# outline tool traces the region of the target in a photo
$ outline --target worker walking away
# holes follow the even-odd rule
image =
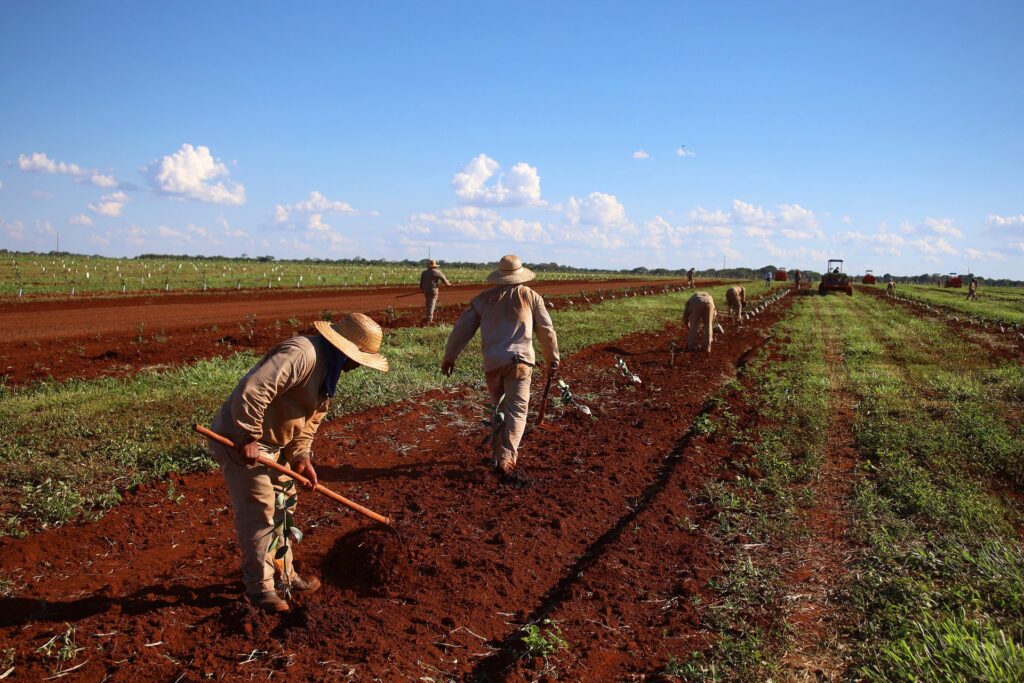
[[[726,299],[730,315],[734,315],[738,321],[741,319],[744,305],[745,305],[745,289],[741,286],[733,286],[726,290]]]
[[[231,498],[239,547],[242,555],[242,573],[247,598],[254,606],[269,612],[287,612],[290,607],[278,592],[312,592],[320,587],[319,579],[300,577],[293,569],[291,546],[285,536],[286,522],[294,513],[296,498],[291,479],[257,462],[260,455],[279,462],[286,461],[293,471],[309,479],[311,489],[318,483],[312,455],[312,441],[334,395],[341,373],[363,366],[387,373],[389,367],[386,358],[379,353],[382,337],[381,327],[366,315],[352,312],[335,325],[325,321],[316,321],[317,335],[291,337],[271,349],[240,381],[217,413],[210,428],[239,446],[237,450],[212,441],[208,442],[214,460],[219,464]]]
[[[453,373],[456,360],[479,328],[483,353],[483,364],[488,392],[502,421],[492,441],[494,465],[499,474],[510,475],[517,463],[519,445],[525,430],[530,393],[530,382],[535,359],[532,338],[536,330],[544,358],[552,375],[556,374],[560,359],[556,333],[542,297],[524,284],[534,279],[534,273],[523,266],[518,256],[506,254],[498,264],[498,268],[488,275],[487,281],[495,286],[476,296],[456,323],[448,339],[441,367],[442,374],[449,377]]]
[[[766,270],[764,276],[765,284],[766,288],[771,288],[772,278],[773,276],[771,270]]]
[[[886,295],[889,297],[895,296],[896,284],[892,279],[888,279],[886,286]]]
[[[799,290],[801,286],[802,278],[802,274],[800,270],[796,270],[794,273],[794,289]]]
[[[710,353],[714,335],[714,329],[716,325],[716,309],[713,297],[705,292],[695,292],[687,302],[684,311],[684,321],[688,328],[687,351],[696,351],[701,350]],[[699,330],[701,334],[701,344],[697,343]]]
[[[451,284],[443,273],[439,268],[437,261],[430,260],[426,263],[427,267],[421,274],[419,287],[425,298],[425,310],[423,320],[427,325],[432,323],[438,295],[439,284],[442,283],[447,287]]]
[[[695,288],[695,270],[692,266],[687,273],[687,288]]]
[[[977,293],[978,281],[976,277],[972,277],[969,283],[967,295],[966,296],[966,300],[970,300],[977,301],[978,299]]]

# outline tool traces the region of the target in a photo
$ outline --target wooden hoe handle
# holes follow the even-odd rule
[[[418,294],[422,294],[422,292],[418,290],[417,291],[411,292],[405,294],[397,295],[394,297],[397,299],[403,298],[411,296]]]
[[[553,372],[549,369],[546,375],[546,380],[538,412],[538,416],[536,424],[539,426],[543,425],[545,416],[549,393],[553,377]]]
[[[392,522],[390,518],[379,514],[359,504],[344,497],[321,484],[317,484],[314,490],[323,495],[334,500],[371,519],[390,526]],[[257,460],[263,465],[290,477],[304,485],[309,485],[309,479],[295,472],[290,468],[261,455]],[[194,424],[194,430],[200,434],[226,447],[238,450],[235,444],[221,435],[214,432],[199,424]]]

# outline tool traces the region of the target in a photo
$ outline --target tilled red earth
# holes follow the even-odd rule
[[[322,497],[303,494],[297,521],[307,536],[297,550],[299,569],[325,579],[322,591],[294,601],[293,613],[278,618],[256,614],[239,602],[238,559],[227,496],[218,473],[174,478],[181,501],[168,501],[166,485],[145,488],[101,520],[0,542],[0,575],[12,582],[14,596],[0,600],[0,648],[16,648],[14,680],[40,680],[77,665],[76,680],[197,680],[278,677],[290,680],[621,680],[658,671],[668,658],[705,647],[697,601],[721,563],[721,551],[682,522],[712,513],[697,508],[691,497],[708,481],[728,475],[722,466],[730,446],[696,438],[690,427],[711,396],[767,338],[770,327],[795,298],[788,297],[739,329],[729,324],[710,354],[670,354],[670,345],[682,335],[678,325],[586,349],[565,362],[565,376],[575,394],[593,408],[596,421],[572,409],[552,408],[549,430],[528,430],[521,451],[522,486],[498,483],[489,472],[480,443],[483,396],[480,390],[439,391],[325,424],[317,438],[321,481],[343,494],[396,519],[397,536],[373,527]],[[522,657],[521,626],[546,616],[558,620],[567,646],[545,659]],[[75,657],[61,665],[57,655],[38,648],[72,626]],[[619,356],[644,380],[640,388],[629,387],[613,366]]]
[[[329,313],[368,312],[385,327],[401,327],[419,324],[423,308],[422,294],[399,298],[395,296],[413,291],[408,287],[385,287],[374,289],[337,289],[269,290],[156,294],[145,296],[76,298],[50,301],[0,302],[0,379],[13,386],[41,380],[130,375],[146,367],[167,367],[213,357],[223,357],[244,349],[264,350],[287,336],[311,332],[312,322]],[[679,286],[680,282],[663,280],[614,280],[606,281],[540,281],[530,286],[547,297],[574,298],[578,304],[580,292],[661,290],[664,286]],[[454,321],[462,307],[485,286],[459,285],[441,290],[437,321]],[[713,286],[718,281],[700,281],[701,286]]]

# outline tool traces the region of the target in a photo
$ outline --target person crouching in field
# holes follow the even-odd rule
[[[713,297],[705,292],[697,292],[690,297],[686,304],[684,311],[684,320],[688,328],[688,338],[686,350],[691,351],[702,350],[710,354],[716,322],[716,309]],[[699,329],[702,333],[701,345],[697,343]]]
[[[745,304],[745,289],[741,286],[734,286],[726,290],[726,299],[730,315],[734,315],[737,320],[741,319],[743,308]]]
[[[427,262],[427,268],[421,273],[419,287],[425,298],[425,308],[423,322],[427,324],[432,324],[438,295],[439,284],[443,282],[444,286],[451,286],[451,284],[441,270],[440,270],[436,261],[432,260]]]
[[[259,456],[286,462],[297,473],[309,479],[313,489],[318,482],[311,451],[312,440],[327,411],[341,373],[363,366],[387,373],[389,367],[386,358],[379,353],[382,337],[381,327],[365,314],[351,313],[335,325],[322,320],[314,323],[319,335],[291,337],[271,349],[239,382],[215,417],[211,429],[239,445],[238,451],[209,440],[211,453],[220,466],[231,497],[239,546],[242,554],[242,572],[247,598],[253,605],[269,612],[288,612],[289,606],[277,591],[313,592],[321,585],[316,577],[302,578],[293,571],[291,547],[281,535],[286,514],[294,514],[294,493],[284,491],[291,479],[258,463]],[[274,504],[280,492],[291,502],[284,510]],[[275,558],[280,547],[288,547],[282,557]]]
[[[896,286],[894,281],[891,279],[887,281],[886,288],[886,295],[890,297],[895,296]]]
[[[496,286],[486,290],[474,298],[453,327],[447,342],[441,367],[442,374],[449,377],[453,373],[456,360],[479,328],[483,352],[483,367],[490,396],[503,418],[502,426],[492,442],[494,465],[500,474],[510,475],[517,463],[518,447],[525,430],[530,393],[530,382],[535,358],[532,340],[535,329],[551,375],[557,374],[560,359],[556,333],[542,297],[524,284],[535,277],[533,272],[523,266],[518,256],[506,254],[486,280]]]
[[[687,287],[692,289],[695,288],[695,283],[694,279],[695,275],[695,268],[691,267],[687,273]]]

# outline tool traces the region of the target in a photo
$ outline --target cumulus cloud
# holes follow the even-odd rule
[[[151,187],[155,192],[175,198],[230,205],[240,205],[245,203],[246,198],[244,185],[226,179],[229,174],[226,164],[213,157],[207,146],[195,146],[185,143],[177,152],[152,162],[142,169]],[[212,181],[223,176],[224,180],[215,183]]]
[[[658,215],[644,223],[637,241],[639,245],[662,254],[666,250],[675,249],[680,256],[684,252],[689,258],[696,257],[706,258],[726,255],[732,259],[740,255],[732,245],[733,228],[719,224],[692,222],[690,224],[674,225],[662,216]],[[690,212],[691,216],[702,216],[701,212]]]
[[[540,177],[536,168],[522,162],[515,164],[506,174],[498,176],[492,184],[487,182],[499,172],[500,163],[484,154],[480,154],[465,165],[463,169],[454,175],[451,182],[456,196],[461,204],[473,206],[500,206],[513,207],[540,206],[544,203],[541,199]]]
[[[117,185],[117,181],[113,176],[103,174],[95,170],[84,168],[76,164],[50,159],[45,153],[35,152],[31,154],[19,154],[17,165],[20,170],[27,172],[68,175],[80,180],[90,182],[98,187],[109,188]]]
[[[249,233],[243,230],[231,226],[227,219],[222,216],[216,220],[217,224],[222,229],[224,236],[231,238],[244,238],[249,236]]]
[[[325,215],[341,215],[345,216],[364,215],[377,216],[377,211],[362,212],[355,209],[348,202],[331,200],[318,191],[312,191],[307,199],[291,204],[277,204],[274,210],[274,223],[284,229],[305,234],[306,238],[336,246],[349,243],[351,240],[338,231],[324,219]]]
[[[411,216],[407,224],[400,227],[400,231],[410,240],[423,241],[448,240],[458,242],[481,242],[497,240],[507,240],[515,242],[546,242],[550,239],[541,223],[518,218],[505,218],[493,209],[471,206],[464,206],[444,210],[438,213],[422,213]]]
[[[622,247],[638,233],[635,227],[629,220],[624,207],[613,194],[599,192],[592,192],[584,198],[570,197],[563,208],[563,221],[557,237],[561,239],[581,243],[591,247],[605,249]]]
[[[71,217],[68,222],[73,225],[92,226],[93,222],[92,218],[85,214],[78,214]]]
[[[682,158],[691,157],[695,157],[696,153],[691,150],[687,149],[684,145],[682,145],[676,149],[676,156]]]
[[[128,200],[127,196],[124,192],[118,191],[116,192],[102,196],[98,202],[87,205],[90,210],[99,215],[108,216],[120,216],[122,212],[123,207]]]
[[[1020,214],[1015,216],[988,215],[986,222],[990,227],[1001,228],[1020,228],[1024,227],[1024,214]]]
[[[837,239],[842,242],[850,242],[869,247],[876,253],[885,255],[902,256],[906,248],[914,249],[923,256],[926,261],[940,263],[942,256],[959,256],[960,252],[941,234],[921,235],[916,237],[910,236],[905,237],[906,231],[901,227],[902,234],[891,233],[883,231],[875,233],[864,233],[857,231],[842,232],[837,235]]]
[[[961,230],[955,226],[953,219],[943,219],[930,217],[926,217],[924,220],[916,224],[912,224],[907,221],[901,222],[900,231],[904,234],[937,235],[945,237],[962,238],[963,234]]]
[[[644,160],[650,158],[650,154],[643,149],[632,152],[632,158],[638,160]]]

